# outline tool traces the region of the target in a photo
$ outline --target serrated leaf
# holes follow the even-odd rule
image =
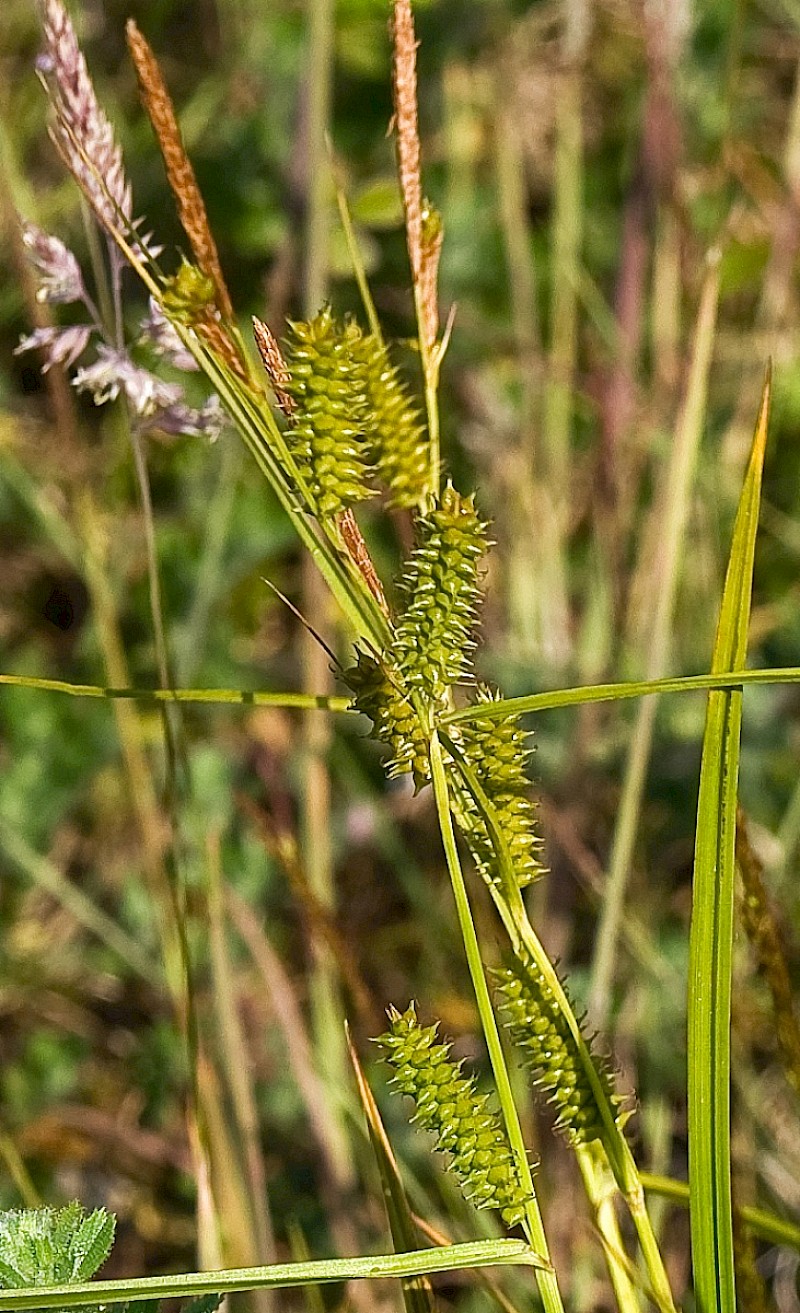
[[[220,1292],[201,1296],[189,1302],[183,1310],[183,1313],[215,1313],[222,1302],[223,1296]],[[140,1306],[136,1306],[138,1311]]]
[[[107,1258],[113,1244],[116,1220],[114,1216],[103,1209],[97,1209],[83,1220],[73,1236],[70,1248],[72,1270],[69,1279],[78,1280],[85,1280],[93,1276]]]

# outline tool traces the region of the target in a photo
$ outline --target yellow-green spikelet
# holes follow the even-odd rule
[[[437,1149],[450,1154],[449,1166],[458,1179],[466,1197],[478,1208],[497,1208],[508,1226],[518,1225],[524,1218],[526,1196],[502,1123],[488,1096],[475,1093],[475,1078],[462,1076],[461,1065],[449,1061],[449,1044],[436,1042],[438,1026],[421,1026],[412,1003],[403,1014],[393,1008],[389,1012],[390,1030],[378,1040],[396,1073],[394,1082],[401,1091],[415,1099],[416,1120],[437,1136]]]
[[[345,681],[354,694],[353,706],[372,720],[375,737],[392,752],[387,772],[391,778],[411,771],[417,791],[429,781],[430,775],[426,741],[413,707],[396,682],[398,675],[393,679],[379,662],[366,653],[358,651],[355,665],[343,673]]]
[[[398,587],[406,606],[396,622],[391,654],[393,661],[409,686],[439,701],[450,686],[462,680],[468,673],[475,644],[472,639],[479,596],[478,564],[487,547],[486,525],[477,514],[473,497],[462,498],[449,483],[443,491],[439,503],[417,521],[417,542],[405,566]]]
[[[215,292],[213,280],[195,265],[183,259],[177,272],[165,280],[162,296],[163,309],[171,318],[184,325],[191,326],[214,306]]]
[[[494,973],[500,997],[500,1005],[513,1041],[520,1052],[522,1060],[533,1076],[535,1085],[542,1091],[557,1113],[555,1125],[571,1143],[586,1143],[603,1137],[602,1116],[574,1038],[551,987],[535,962],[529,958],[515,960],[508,968]],[[592,1053],[593,1062],[608,1100],[615,1108],[622,1102],[615,1093],[607,1062]],[[617,1114],[617,1120],[624,1120],[625,1112]]]
[[[313,320],[291,323],[286,346],[286,361],[290,379],[286,387],[295,407],[286,436],[287,445],[312,490],[317,516],[332,517],[373,494],[368,486],[369,466],[366,433],[370,423],[370,409],[364,386],[364,370],[354,354],[362,335],[355,322],[339,323],[326,305]]]
[[[498,720],[480,719],[459,725],[459,745],[494,810],[498,826],[506,841],[516,880],[520,888],[525,887],[545,873],[540,858],[542,843],[536,829],[535,807],[530,795],[530,786],[525,767],[527,754],[524,735],[517,716],[507,715]],[[485,824],[471,795],[462,787],[459,798],[459,821],[481,872],[488,882],[495,883],[498,877],[496,853]],[[495,696],[487,687],[478,689],[478,703],[495,701]]]
[[[419,413],[397,369],[390,360],[386,345],[370,334],[362,337],[356,348],[356,354],[364,369],[364,384],[370,405],[372,423],[370,439],[377,480],[389,489],[388,505],[392,507],[412,508],[423,504],[431,488],[431,471],[429,441]]]

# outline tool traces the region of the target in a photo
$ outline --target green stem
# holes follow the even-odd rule
[[[430,740],[430,761],[436,809],[468,965],[505,1125],[522,1183],[527,1195],[525,1228],[532,1243],[543,1256],[549,1259],[546,1237],[533,1183],[532,1175],[495,1016],[492,1006],[463,874],[457,849],[450,807],[449,791],[439,738],[434,730]],[[537,1273],[537,1282],[546,1313],[558,1313],[563,1307],[555,1274],[549,1270]]]
[[[592,1145],[579,1145],[576,1149],[576,1156],[587,1196],[593,1209],[595,1222],[602,1241],[605,1258],[619,1313],[640,1313],[640,1304],[630,1270],[632,1265],[626,1254],[614,1206],[614,1200],[618,1192],[615,1182],[609,1178],[608,1168],[602,1148],[596,1144]]]
[[[367,279],[365,267],[354,228],[346,195],[343,188],[337,185],[336,189],[337,203],[353,270],[369,325],[371,334],[379,344],[383,344],[383,334]]]
[[[544,1261],[520,1240],[502,1239],[467,1243],[400,1254],[326,1260],[143,1278],[91,1282],[69,1285],[0,1290],[0,1310],[51,1308],[73,1308],[88,1304],[93,1307],[100,1303],[135,1300],[180,1298],[186,1296],[261,1289],[274,1289],[361,1279],[400,1278],[449,1271],[507,1264],[541,1267]]]

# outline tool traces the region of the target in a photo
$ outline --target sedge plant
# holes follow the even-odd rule
[[[383,1275],[410,1278],[452,1267],[516,1262],[531,1268],[546,1313],[564,1309],[510,1063],[523,1068],[577,1162],[617,1305],[625,1313],[649,1306],[671,1313],[676,1307],[646,1193],[626,1130],[634,1099],[618,1090],[613,1063],[594,1036],[535,930],[526,891],[546,876],[536,810],[531,798],[523,714],[538,707],[690,687],[711,689],[698,826],[690,991],[690,1194],[696,1290],[703,1311],[733,1309],[733,1248],[726,1102],[735,794],[742,687],[747,677],[798,679],[796,671],[744,673],[752,562],[769,395],[767,388],[737,524],[712,673],[692,680],[660,680],[507,699],[476,679],[474,660],[489,526],[474,492],[455,486],[440,450],[439,382],[452,326],[439,324],[436,274],[444,235],[439,215],[423,194],[416,96],[416,38],[409,0],[395,0],[393,18],[395,131],[419,349],[420,402],[400,373],[377,320],[343,197],[340,202],[364,303],[364,324],[326,304],[277,332],[257,317],[250,343],[237,322],[201,197],[161,71],[143,33],[129,23],[128,41],[144,104],[156,135],[189,250],[172,271],[137,219],[118,148],[95,100],[61,0],[45,0],[51,43],[44,78],[52,102],[52,138],[113,250],[114,289],[124,264],[135,270],[152,299],[146,330],[157,351],[179,368],[203,371],[212,393],[202,410],[190,410],[180,390],[135,365],[123,341],[108,342],[76,261],[59,239],[30,228],[25,237],[47,300],[83,305],[86,322],[33,335],[23,346],[44,349],[49,363],[75,369],[75,383],[101,403],[124,394],[138,427],[199,434],[220,428],[224,413],[278,500],[353,637],[339,696],[253,694],[248,700],[363,714],[383,751],[388,772],[432,793],[459,928],[491,1069],[490,1089],[453,1059],[449,1042],[416,1002],[392,1010],[379,1044],[399,1093],[412,1101],[414,1118],[433,1139],[465,1198],[516,1237],[392,1256],[124,1282],[68,1286],[90,1275],[88,1260],[31,1269],[4,1258],[0,1273],[0,1307],[73,1307],[90,1302],[135,1300]],[[375,497],[413,516],[413,541],[397,579],[381,578],[358,523],[358,508]],[[76,1210],[64,1221],[60,1214],[7,1215],[4,1233],[73,1252],[90,1223]],[[505,964],[489,973],[477,925],[465,852],[504,932]],[[571,360],[573,332],[569,307],[561,308],[554,349]],[[203,691],[161,689],[150,695],[158,701],[202,699]],[[564,103],[561,152],[570,144],[568,102]],[[562,262],[572,262],[574,242],[565,231]],[[558,443],[551,454],[554,475],[562,458]],[[104,689],[65,689],[95,697]]]

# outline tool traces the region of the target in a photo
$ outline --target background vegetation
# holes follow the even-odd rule
[[[797,420],[800,416],[797,259],[800,248],[800,12],[792,0],[636,4],[621,0],[529,4],[427,2],[417,7],[425,183],[445,222],[440,304],[458,307],[442,378],[443,454],[460,487],[477,486],[497,544],[488,561],[479,671],[511,694],[587,682],[708,670],[732,521],[767,355],[777,366],[749,652],[752,665],[795,665],[800,644]],[[0,1207],[77,1197],[117,1210],[121,1229],[108,1274],[192,1266],[199,1215],[202,1253],[213,1258],[211,1198],[226,1218],[218,1257],[229,1263],[386,1247],[379,1189],[343,1044],[343,1014],[379,1093],[387,1079],[370,1043],[390,1003],[441,1019],[463,1055],[484,1062],[430,795],[388,785],[362,721],[340,715],[330,735],[320,718],[268,707],[186,707],[178,776],[168,771],[158,708],[7,687],[0,693]],[[40,42],[36,12],[27,0],[6,0],[0,20],[0,223],[5,276],[0,287],[0,629],[3,670],[82,683],[149,688],[158,684],[142,512],[118,417],[42,378],[34,357],[12,355],[38,310],[24,265],[15,211],[65,239],[88,259],[78,195],[47,140],[45,100],[32,68]],[[533,921],[616,1054],[623,1087],[637,1090],[635,1133],[641,1165],[685,1178],[685,990],[690,882],[704,699],[695,695],[544,713],[536,718],[534,771],[550,876],[534,890]],[[274,327],[311,310],[305,227],[309,197],[310,17],[300,4],[247,0],[127,6],[109,0],[72,7],[94,77],[123,145],[137,205],[169,246],[182,241],[124,47],[124,20],[132,13],[163,61],[241,321],[256,312]],[[166,630],[178,686],[325,690],[328,667],[265,575],[346,654],[348,640],[322,616],[289,526],[230,432],[219,440],[151,438],[147,446]],[[330,126],[335,168],[349,195],[386,333],[405,341],[415,332],[392,144],[387,12],[382,0],[339,0]],[[776,1056],[770,1001],[743,936],[736,960],[734,1129],[737,1197],[795,1216],[800,1200],[795,1088]],[[762,865],[795,968],[800,804],[795,690],[761,686],[746,691],[741,788],[753,859]],[[604,1307],[604,1276],[571,1156],[529,1108],[551,1248],[575,1309]],[[458,1237],[491,1225],[468,1214],[397,1100],[380,1102],[419,1212]],[[160,963],[169,829],[182,855],[199,1037],[193,1060]],[[360,308],[330,184],[324,282],[338,313]],[[407,518],[367,512],[363,525],[385,578],[410,541]],[[792,1255],[765,1248],[760,1261],[780,1309],[797,1308]],[[665,1250],[677,1291],[687,1277],[687,1215],[664,1210]],[[208,1180],[197,1183],[187,1097],[195,1080],[206,1115]],[[467,1304],[485,1297],[454,1279],[448,1293]],[[485,946],[495,941],[491,909],[478,902]],[[132,288],[130,324],[145,311]]]

